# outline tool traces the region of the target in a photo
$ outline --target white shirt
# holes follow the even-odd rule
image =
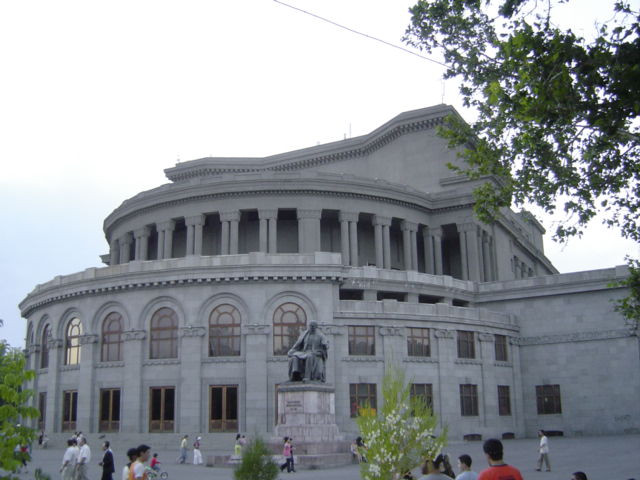
[[[145,467],[144,463],[136,462],[133,464],[134,479],[142,479],[145,472]]]
[[[89,464],[91,459],[91,452],[89,446],[86,444],[81,447],[80,447],[78,459],[78,463]]]
[[[549,452],[548,440],[546,436],[544,435],[543,435],[540,440],[540,445],[539,450],[541,454],[548,454]]]
[[[63,457],[63,464],[68,461],[68,466],[70,467],[74,467],[77,461],[78,455],[78,451],[76,447],[72,446],[71,446],[66,449],[66,450]]]

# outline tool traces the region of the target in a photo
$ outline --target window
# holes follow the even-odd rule
[[[47,324],[44,328],[42,334],[41,345],[40,368],[48,368],[49,362],[49,345],[48,343],[50,339],[51,335],[50,325]]]
[[[411,384],[410,393],[410,397],[421,397],[425,402],[429,408],[433,409],[433,397],[432,384]]]
[[[500,416],[511,416],[510,393],[510,386],[498,385],[498,412]]]
[[[177,358],[177,337],[178,320],[175,311],[170,308],[164,307],[154,313],[151,320],[150,359]]]
[[[461,416],[478,416],[478,400],[477,385],[467,384],[460,384],[460,396]]]
[[[39,409],[38,428],[40,430],[45,430],[46,426],[46,399],[47,395],[46,392],[40,392],[38,396],[38,409]]]
[[[105,362],[122,360],[122,318],[120,314],[116,312],[110,312],[103,322],[102,329],[101,361]]]
[[[537,412],[539,414],[562,414],[561,405],[560,385],[538,385],[536,388]]]
[[[375,355],[375,327],[371,326],[348,326],[348,351],[349,355]]]
[[[428,328],[408,328],[407,345],[408,356],[421,357],[430,357],[430,333]]]
[[[78,391],[73,390],[63,392],[63,401],[62,424],[62,431],[76,431],[77,411],[77,407]]]
[[[350,384],[350,407],[351,417],[357,417],[360,408],[371,408],[375,412],[377,407],[376,384],[372,383],[360,383],[358,384]]]
[[[169,432],[173,432],[174,428],[175,412],[175,387],[150,387],[149,432],[156,433]]]
[[[222,356],[239,356],[240,352],[241,330],[240,332],[241,319],[239,311],[233,306],[229,304],[223,304],[216,307],[212,312],[209,319],[209,357]]]
[[[305,311],[298,305],[294,303],[285,303],[276,309],[273,316],[273,329],[274,355],[286,355],[297,340],[302,330],[306,327],[307,319]]]
[[[77,365],[80,361],[80,337],[82,333],[82,327],[79,318],[76,317],[71,319],[67,327],[65,339],[65,365]]]
[[[475,351],[474,332],[470,331],[457,331],[457,338],[458,358],[467,358],[471,359],[475,358]]]
[[[209,432],[234,432],[238,431],[238,385],[216,385],[210,387],[210,404],[209,427]]]
[[[99,432],[119,432],[120,414],[120,403],[121,393],[120,389],[100,389],[100,413]]]
[[[504,362],[508,361],[507,338],[505,335],[497,335],[496,333],[494,342],[495,348],[495,360],[498,361],[504,361]]]

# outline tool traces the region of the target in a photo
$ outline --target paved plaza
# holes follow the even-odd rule
[[[538,439],[504,440],[506,461],[520,469],[527,480],[569,480],[573,471],[582,470],[586,472],[590,480],[617,480],[640,479],[640,435],[561,438],[555,437],[550,438],[550,459],[553,472],[535,472]],[[232,480],[234,471],[230,468],[215,468],[200,466],[174,464],[178,453],[177,451],[158,451],[163,466],[172,480]],[[302,480],[356,480],[360,478],[358,465],[349,465],[343,467],[321,470],[300,470],[296,473],[279,475],[282,478],[298,478]],[[63,453],[61,448],[50,448],[45,450],[34,449],[33,461],[29,466],[29,473],[20,475],[21,480],[32,479],[35,468],[40,467],[54,479],[60,478],[58,471]],[[486,467],[486,462],[482,450],[482,442],[451,443],[445,450],[453,460],[463,453],[471,455],[474,461],[473,470],[478,471]],[[101,471],[97,464],[102,456],[99,439],[88,436],[92,451],[92,458],[89,476],[91,480],[100,478]],[[124,452],[128,446],[116,445],[114,449],[117,475],[114,475],[114,480],[120,480],[120,473],[125,460]],[[212,453],[220,454],[224,452],[207,452],[205,447],[202,452],[205,456]]]

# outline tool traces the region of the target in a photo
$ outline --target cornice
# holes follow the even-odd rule
[[[346,356],[341,359],[344,362],[372,363],[384,363],[384,357],[376,356],[368,356],[364,355],[360,356],[352,355],[354,356]]]
[[[637,329],[633,327],[611,330],[580,332],[576,332],[564,334],[527,337],[520,337],[517,342],[520,347],[528,346],[578,342],[607,340],[633,337],[638,335]]]
[[[403,362],[410,363],[426,363],[435,364],[439,363],[439,360],[435,358],[431,357],[406,356],[404,357],[403,358]]]

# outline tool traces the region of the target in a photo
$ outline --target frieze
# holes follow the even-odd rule
[[[63,344],[63,340],[61,339],[56,339],[50,338],[47,342],[47,346],[49,350],[58,349],[58,348],[62,348]]]
[[[80,345],[86,345],[90,344],[97,343],[99,338],[98,335],[92,334],[85,334],[87,335],[82,335],[79,337],[79,341]]]
[[[265,335],[269,334],[271,329],[270,325],[258,324],[245,324],[242,328],[244,334],[259,335]]]
[[[407,356],[403,358],[403,362],[414,363],[431,363],[435,364],[439,363],[439,360],[435,358],[431,357],[429,357]]]
[[[40,349],[40,345],[36,344],[32,344],[26,349],[29,355],[30,354],[34,354],[40,352],[41,348]]]
[[[176,365],[180,364],[180,359],[148,359],[143,362],[144,367],[145,366],[166,365]]]
[[[454,331],[452,330],[448,330],[437,329],[434,333],[435,337],[438,338],[454,339],[455,338]]]
[[[480,333],[478,336],[479,341],[482,342],[494,342],[495,338],[496,337],[492,334],[486,333]]]
[[[338,326],[334,325],[327,325],[319,324],[319,326],[318,326],[323,333],[327,335],[335,335],[333,336],[343,335],[345,332],[345,327]]]
[[[288,362],[288,357],[285,355],[281,355],[283,356],[272,356],[267,358],[267,362],[271,362],[282,363]]]
[[[125,365],[124,361],[114,361],[110,362],[101,362],[94,364],[94,368],[98,369],[105,368],[115,368],[124,367]]]
[[[634,329],[618,329],[616,330],[576,332],[568,334],[564,334],[529,337],[519,337],[517,344],[521,346],[541,345],[545,344],[568,343],[586,341],[592,341],[612,339],[625,338],[638,335]]]
[[[180,329],[180,333],[182,337],[201,337],[205,336],[206,332],[205,327],[195,327],[191,325],[188,325]]]
[[[457,358],[454,363],[456,364],[467,365],[482,365],[482,360],[476,359],[463,359]]]
[[[80,364],[75,364],[73,365],[64,365],[60,367],[60,371],[64,371],[62,372],[69,371],[80,370]]]
[[[496,361],[493,365],[497,367],[513,368],[513,364],[510,362],[505,362]]]
[[[378,330],[380,335],[383,336],[403,336],[404,328],[405,327],[380,327]]]
[[[246,359],[242,356],[224,356],[222,357],[206,357],[202,359],[202,363],[245,363]]]
[[[384,358],[383,357],[373,356],[368,356],[362,355],[364,356],[350,356],[344,357],[343,356],[342,361],[349,362],[384,362]]]
[[[144,340],[146,337],[146,331],[144,330],[131,330],[127,331],[123,331],[123,338],[125,341],[140,340]]]

